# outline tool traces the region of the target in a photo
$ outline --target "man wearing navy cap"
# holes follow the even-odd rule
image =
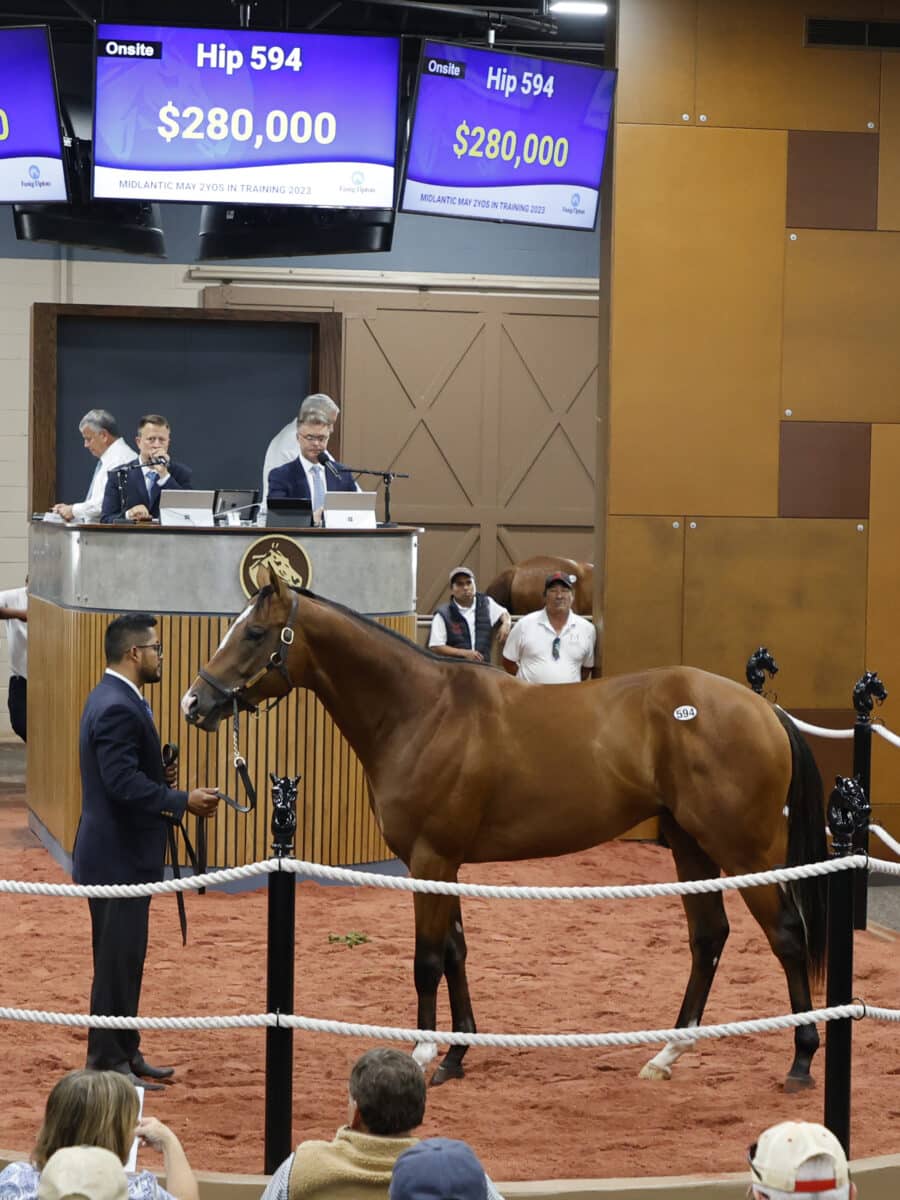
[[[572,612],[574,577],[561,571],[547,575],[544,588],[545,607],[521,618],[512,629],[503,651],[503,665],[507,672],[531,683],[576,683],[589,678],[592,672],[596,643],[596,630],[591,622]]]

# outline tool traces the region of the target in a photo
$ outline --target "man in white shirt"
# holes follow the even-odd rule
[[[451,593],[451,601],[440,607],[434,614],[428,646],[434,653],[450,657],[459,657],[475,661],[490,661],[493,632],[497,626],[498,645],[502,649],[509,635],[511,619],[508,610],[486,595],[477,592],[474,573],[467,567],[460,566],[452,569],[449,578]]]
[[[26,741],[27,719],[27,586],[0,592],[0,619],[6,620],[6,631],[10,672],[8,692],[8,707],[12,729],[22,740]]]
[[[95,409],[85,414],[78,427],[83,439],[84,447],[98,460],[85,501],[69,504],[60,502],[54,505],[52,511],[67,521],[99,522],[106,488],[108,473],[116,468],[136,460],[137,455],[120,435],[115,418],[107,410]]]
[[[503,665],[507,672],[531,683],[576,683],[589,678],[593,668],[596,643],[596,630],[591,622],[572,612],[574,577],[561,571],[547,575],[544,588],[545,608],[522,617],[513,628],[503,652]]]

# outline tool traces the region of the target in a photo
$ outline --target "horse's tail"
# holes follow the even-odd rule
[[[774,710],[789,739],[792,757],[792,773],[787,797],[788,819],[788,842],[787,865],[792,866],[821,861],[827,857],[823,785],[817,765],[808,744],[790,717],[776,705]],[[822,875],[796,881],[789,885],[789,892],[800,914],[805,932],[808,965],[812,982],[820,984],[823,977],[826,953],[827,903],[828,891],[827,876]]]
[[[511,586],[515,568],[510,566],[492,581],[485,590],[486,594],[508,610],[512,612],[511,597]]]

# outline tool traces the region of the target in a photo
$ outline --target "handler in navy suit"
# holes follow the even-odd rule
[[[192,481],[192,471],[186,466],[176,462],[169,457],[171,430],[166,418],[158,414],[148,414],[140,418],[136,440],[140,458],[109,472],[102,505],[101,520],[105,524],[124,520],[147,521],[159,518],[160,496],[163,490],[190,489]]]
[[[156,617],[138,612],[112,620],[105,633],[106,673],[85,701],[80,730],[82,810],[73,853],[73,880],[79,884],[147,883],[163,879],[168,822],[179,822],[186,810],[205,818],[215,811],[219,798],[216,789],[177,790],[177,766],[164,767],[159,736],[141,688],[162,678],[162,646],[155,639]],[[137,1016],[148,933],[149,896],[135,899],[89,899],[94,969],[90,1010],[93,1015]],[[151,1066],[142,1057],[139,1031],[89,1029],[86,1067],[119,1071],[140,1086],[160,1088],[139,1078],[160,1079],[172,1075],[173,1068]]]
[[[307,397],[302,404],[296,425],[296,437],[299,448],[299,457],[269,472],[267,499],[278,498],[309,499],[312,504],[314,524],[321,524],[326,491],[354,492],[359,490],[350,472],[338,465],[326,449],[338,410],[331,399],[323,394]]]

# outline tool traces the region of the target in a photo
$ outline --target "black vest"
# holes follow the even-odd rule
[[[447,645],[453,648],[471,649],[470,631],[468,623],[454,600],[437,609],[444,621],[447,634]],[[492,628],[490,622],[488,597],[481,593],[476,593],[475,604],[475,649],[480,652],[485,661],[489,661],[491,652]]]

